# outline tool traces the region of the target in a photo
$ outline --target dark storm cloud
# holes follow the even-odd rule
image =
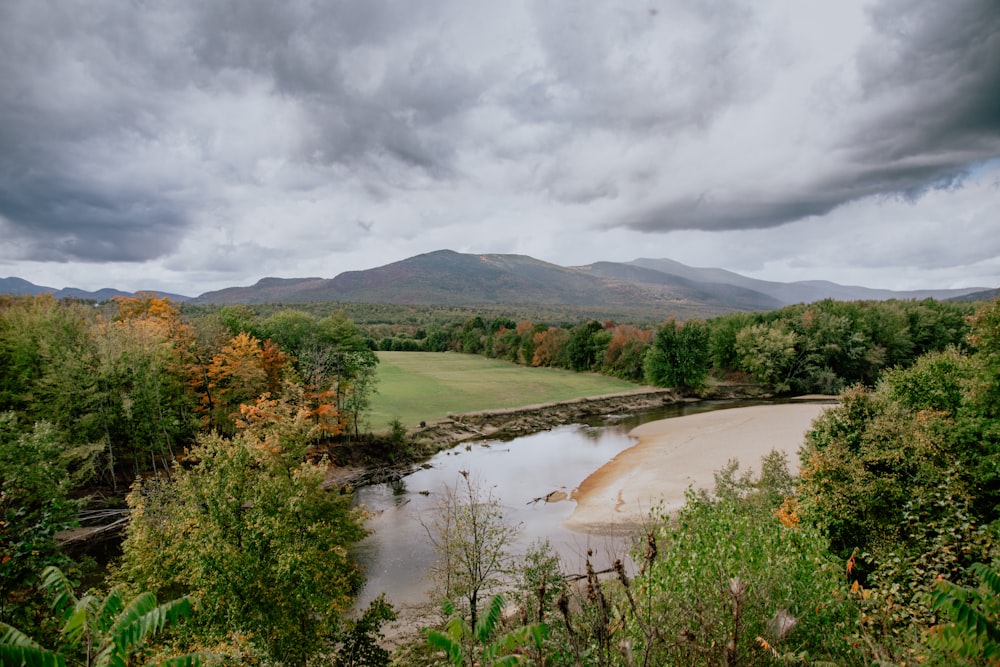
[[[807,180],[807,184],[749,195],[740,191],[737,199],[717,194],[682,196],[624,217],[625,226],[646,231],[681,229],[719,230],[768,227],[827,213],[848,202],[871,196],[898,196],[914,200],[929,189],[959,186],[970,168],[1000,155],[1000,8],[994,0],[960,0],[953,2],[886,0],[869,12],[874,35],[855,60],[861,89],[858,100],[848,101],[869,110],[834,148],[850,158],[833,173]]]
[[[191,41],[198,64],[210,73],[241,69],[270,82],[277,94],[300,99],[312,123],[309,156],[323,163],[347,164],[364,159],[376,167],[385,156],[432,173],[446,173],[454,136],[442,130],[439,124],[477,98],[485,85],[460,67],[457,58],[435,43],[435,25],[447,13],[448,3],[345,2],[329,4],[231,1],[203,3],[193,23]],[[383,67],[365,82],[364,61],[384,62]],[[414,44],[414,35],[428,37]]]
[[[96,1],[80,7],[49,3],[4,3],[0,10],[0,191],[0,215],[4,219],[5,255],[25,259],[141,261],[170,253],[213,198],[218,178],[246,179],[242,172],[251,168],[218,153],[217,136],[228,129],[227,118],[186,117],[185,104],[197,97],[208,107],[228,95],[239,99],[255,86],[271,99],[297,106],[306,122],[295,129],[302,141],[276,158],[313,165],[362,163],[375,174],[400,163],[434,175],[447,174],[454,139],[440,124],[478,95],[482,87],[437,47],[417,44],[405,50],[401,33],[422,30],[439,4],[410,12],[408,4],[347,2],[321,6],[305,2],[116,3]],[[367,90],[355,86],[353,68],[369,57],[388,61]],[[187,161],[172,168],[162,163],[170,142],[183,143]],[[274,128],[262,125],[253,132],[265,135]],[[352,60],[351,49],[368,49]]]
[[[153,69],[142,30],[124,17],[112,17],[80,7],[72,13],[44,3],[4,3],[0,16],[0,70],[4,84],[0,98],[0,224],[5,242],[4,255],[43,261],[142,261],[171,252],[188,221],[181,205],[163,192],[172,182],[151,182],[128,170],[131,149],[150,140],[156,129],[156,110],[142,89],[145,74]]]

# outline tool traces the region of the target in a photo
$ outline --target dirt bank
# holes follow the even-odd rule
[[[471,412],[455,415],[430,423],[411,433],[412,440],[419,445],[430,445],[440,449],[468,440],[482,438],[511,438],[551,429],[560,425],[580,422],[589,418],[645,412],[686,400],[700,400],[682,397],[675,389],[645,387],[627,392],[512,408]],[[759,398],[768,396],[762,388],[752,385],[719,385],[700,397],[706,399],[739,398]]]

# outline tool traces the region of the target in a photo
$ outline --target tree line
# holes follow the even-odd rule
[[[955,302],[926,301],[879,301],[843,302],[828,300],[761,313],[734,313],[705,320],[668,321],[656,327],[591,320],[576,324],[554,325],[499,316],[488,321],[478,315],[448,324],[437,323],[377,340],[369,337],[369,346],[381,350],[412,351],[455,351],[508,360],[517,364],[597,372],[630,380],[697,391],[710,379],[741,379],[766,385],[781,393],[835,393],[855,383],[871,385],[885,369],[909,365],[922,354],[955,346],[964,349],[969,328],[966,318],[974,312],[975,304]]]

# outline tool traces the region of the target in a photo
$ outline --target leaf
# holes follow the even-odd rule
[[[77,601],[73,586],[61,570],[54,566],[47,566],[42,573],[42,589],[54,595],[52,604],[53,610],[57,616],[61,617],[65,620],[76,605]]]
[[[36,667],[65,667],[65,661],[61,656],[45,649],[19,630],[5,623],[0,622],[0,659],[0,665],[7,666]]]
[[[475,629],[475,637],[478,642],[485,643],[489,639],[498,627],[504,602],[503,598],[499,595],[494,595],[490,601],[486,613],[480,616]]]
[[[65,660],[59,655],[44,649],[0,644],[0,665],[12,667],[66,667]]]
[[[426,633],[429,647],[446,652],[449,661],[454,665],[459,666],[464,662],[464,653],[461,643],[446,634],[439,631],[429,630]]]
[[[193,607],[191,599],[186,597],[175,600],[156,606],[156,598],[150,593],[143,593],[133,600],[118,619],[111,631],[111,639],[123,659],[131,649],[142,643],[147,636],[158,633],[169,623],[190,615]]]

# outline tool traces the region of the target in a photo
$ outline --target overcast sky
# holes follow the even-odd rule
[[[469,253],[521,253],[562,266],[660,257],[780,281],[818,279],[890,289],[1000,286],[1000,7],[996,0],[686,0],[599,2],[572,0],[338,0],[3,0],[0,5],[0,272],[52,287],[155,289],[192,295],[270,277],[332,276],[446,248]]]

